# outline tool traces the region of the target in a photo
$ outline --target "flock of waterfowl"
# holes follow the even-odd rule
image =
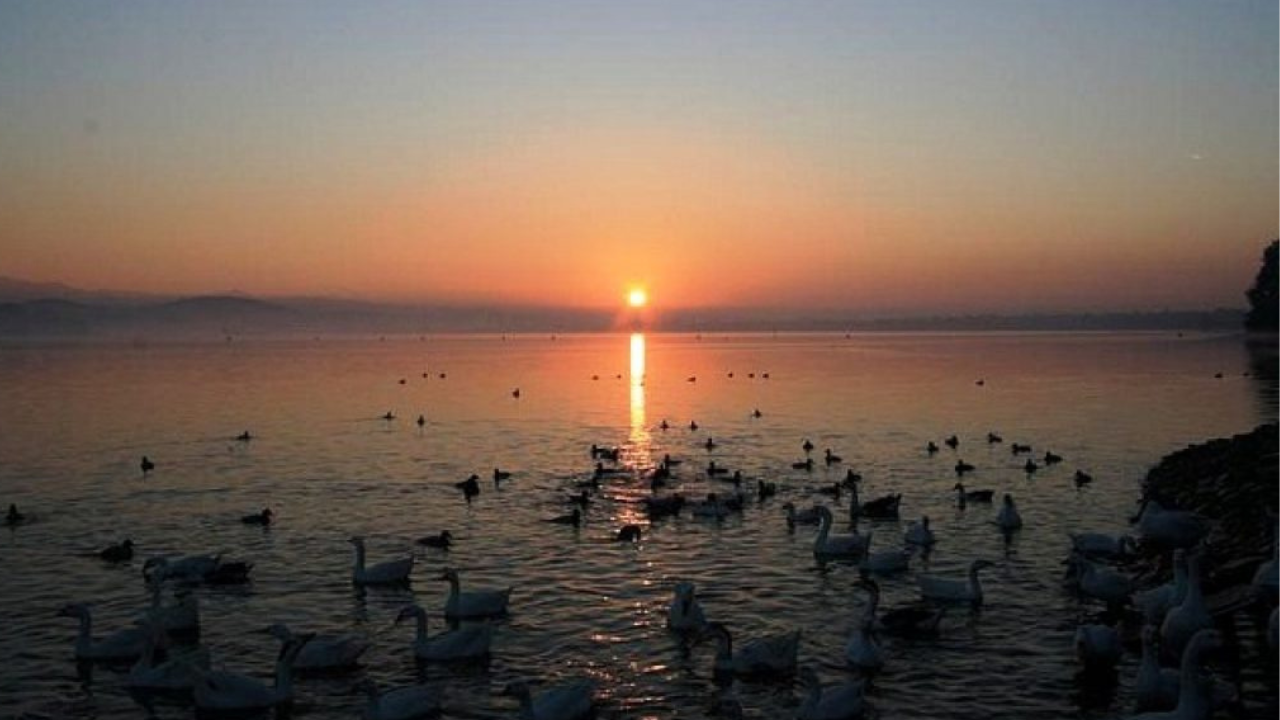
[[[801,629],[748,639],[737,637],[703,605],[692,581],[674,583],[666,624],[690,651],[706,643],[715,647],[710,675],[717,681],[767,681],[797,677],[805,694],[794,716],[802,720],[839,720],[865,717],[872,700],[867,690],[880,670],[895,660],[880,641],[884,634],[926,639],[940,635],[943,617],[957,606],[975,608],[985,603],[980,573],[997,563],[973,557],[963,578],[916,573],[919,602],[886,610],[880,607],[880,579],[911,572],[913,558],[949,541],[922,514],[899,538],[872,546],[873,531],[860,532],[860,521],[896,520],[903,515],[902,494],[892,493],[866,500],[860,496],[861,474],[848,468],[841,482],[813,490],[831,501],[802,508],[783,503],[787,532],[813,525],[812,552],[816,562],[856,565],[866,601],[845,645],[843,661],[852,675],[843,682],[824,684],[809,662],[801,663]],[[1134,685],[1137,717],[1196,720],[1236,701],[1235,688],[1209,673],[1206,660],[1224,643],[1201,589],[1201,546],[1212,527],[1204,517],[1148,501],[1134,519],[1136,537],[1081,532],[1064,539],[1065,585],[1083,599],[1106,608],[1099,621],[1078,626],[1074,649],[1084,674],[1113,673],[1127,651],[1125,633],[1141,637],[1141,659]],[[68,603],[58,614],[79,621],[73,654],[80,662],[131,663],[123,683],[133,692],[187,695],[199,712],[249,712],[285,706],[294,701],[293,673],[355,670],[372,640],[358,634],[318,635],[275,624],[265,630],[281,642],[274,685],[234,672],[212,669],[210,649],[193,642],[201,628],[198,586],[248,583],[254,565],[213,555],[147,558],[141,570],[152,597],[137,624],[95,638],[89,605]],[[755,484],[711,459],[700,471],[680,472],[681,460],[667,455],[653,468],[631,467],[620,448],[592,444],[589,453],[595,467],[563,497],[569,512],[544,519],[553,524],[580,526],[596,492],[609,483],[644,481],[652,492],[642,503],[652,521],[684,513],[714,522],[774,497],[778,485],[758,478]],[[427,610],[414,603],[401,608],[394,622],[413,622],[412,656],[425,663],[475,661],[498,651],[492,620],[520,610],[511,587],[463,590],[460,573],[444,565],[433,578],[450,586],[441,611],[450,628],[431,635]],[[585,677],[556,685],[536,694],[522,681],[508,685],[505,692],[519,699],[523,719],[572,720],[593,714],[595,684]],[[439,691],[418,683],[382,690],[366,677],[358,685],[368,696],[365,717],[377,720],[408,720],[439,715],[442,706]],[[417,565],[413,555],[370,564],[362,537],[351,537],[354,557],[350,581],[357,586],[408,584]],[[1166,558],[1176,572],[1172,582],[1147,588],[1113,563],[1138,554]],[[976,468],[956,456],[954,502],[958,509],[995,504],[996,491],[966,487],[962,479]],[[1012,495],[1005,492],[988,522],[1007,537],[1023,528],[1024,520]],[[1277,561],[1275,556],[1254,575],[1257,597],[1274,608],[1277,598]],[[811,473],[818,462],[829,468],[845,462],[828,447],[815,462],[813,444],[805,438],[793,470]],[[683,480],[724,482],[726,491],[689,499],[674,487]],[[92,553],[107,563],[132,560],[136,545],[128,539]],[[446,554],[456,541],[449,529],[419,538],[417,544]],[[481,495],[480,476],[475,473],[454,485],[468,504]],[[271,526],[276,513],[267,507],[240,518],[245,525]],[[715,711],[726,717],[742,716],[741,704],[729,693]],[[643,528],[628,524],[616,530],[618,542],[639,542]],[[5,524],[17,528],[29,519],[11,504]],[[494,468],[491,479],[496,487],[514,478],[512,472]],[[1271,609],[1268,641],[1276,649],[1277,612]],[[1064,458],[1050,451],[1042,455],[1043,466],[1059,464]],[[835,531],[837,511],[849,520],[850,532]],[[942,443],[958,454],[961,440],[953,434]],[[1030,446],[1012,443],[1014,456],[1031,453]],[[1077,469],[1073,481],[1080,486],[1093,478]],[[942,451],[932,440],[923,448],[930,457]],[[139,465],[145,475],[156,465],[145,456]],[[709,435],[701,445],[711,453],[718,445]],[[988,445],[1004,442],[998,434],[989,433]],[[1027,459],[1027,474],[1043,467]],[[246,442],[253,438],[247,431],[234,439]]]

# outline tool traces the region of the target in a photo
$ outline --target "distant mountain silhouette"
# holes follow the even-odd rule
[[[603,332],[620,329],[618,311],[494,305],[392,304],[325,298],[260,299],[237,294],[188,297],[129,296],[123,293],[85,291],[57,283],[32,283],[0,277],[0,300],[17,296],[19,301],[0,302],[0,338],[119,337],[148,340],[187,339],[219,339],[240,335],[271,336],[334,334],[418,334],[451,332],[527,333]],[[765,308],[664,310],[658,330],[681,332],[1028,331],[1183,330],[1221,332],[1239,331],[1244,310],[1096,313],[859,318],[842,311]],[[55,294],[38,298],[28,296],[41,291]]]

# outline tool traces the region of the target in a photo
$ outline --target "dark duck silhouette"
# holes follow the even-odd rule
[[[473,474],[464,481],[454,483],[454,486],[462,491],[468,502],[474,497],[478,496],[480,493],[479,479],[478,475]]]
[[[416,544],[427,547],[445,550],[449,550],[453,542],[453,537],[449,530],[445,529],[436,535],[430,535],[422,537],[416,540]]]
[[[260,512],[242,516],[240,521],[247,525],[267,526],[271,524],[274,514],[270,508],[263,508]]]
[[[959,441],[957,436],[953,434],[944,440],[944,444],[953,449],[955,449],[958,447]]]
[[[976,469],[974,465],[968,463],[961,459],[955,465],[954,469],[957,476],[964,476],[966,473],[974,471]]]
[[[493,473],[493,478],[495,486],[498,486],[502,481],[509,480],[513,474],[508,471],[503,471],[498,468],[494,468]]]
[[[1011,444],[1011,454],[1016,455],[1026,453],[1030,453],[1033,449],[1028,445],[1016,443]]]
[[[1003,438],[999,435],[992,432],[988,432],[987,436],[987,440],[988,444],[994,444],[1003,443]]]
[[[642,531],[641,526],[633,524],[628,524],[619,529],[615,539],[619,542],[637,542],[641,541]]]
[[[768,498],[775,496],[777,492],[777,484],[772,482],[767,483],[762,480],[758,480],[757,489],[757,495],[758,501],[763,501]]]
[[[802,444],[802,449],[806,454],[811,452],[815,447],[811,441],[806,438]]]
[[[144,475],[155,469],[155,464],[145,455],[141,457],[140,466],[141,470]]]
[[[1074,474],[1074,481],[1077,487],[1091,483],[1093,481],[1093,477],[1088,473],[1081,470],[1076,470]]]
[[[1050,451],[1046,451],[1043,457],[1043,461],[1045,465],[1053,465],[1062,462],[1063,458],[1060,456]]]
[[[416,424],[421,428],[425,426],[426,420],[424,415],[420,414],[416,420]]]
[[[134,552],[134,544],[131,539],[126,539],[119,543],[113,544],[97,552],[97,556],[104,561],[115,563],[124,562],[132,559]]]
[[[939,448],[937,444],[931,440],[927,442],[926,449],[927,453],[931,455],[939,452]]]
[[[247,430],[236,436],[235,440],[242,442],[247,442],[252,441],[253,437],[249,431]]]
[[[843,461],[842,457],[834,454],[830,448],[824,450],[824,461],[826,465],[830,465],[842,463]]]
[[[546,522],[557,524],[570,525],[574,527],[580,527],[582,520],[582,511],[575,507],[570,513],[563,515],[547,519]]]
[[[17,509],[16,504],[11,503],[8,509],[5,520],[5,524],[11,527],[16,526],[26,521],[26,516]]]
[[[1024,471],[1028,474],[1032,474],[1036,472],[1040,467],[1033,461],[1035,460],[1027,459],[1024,465]]]
[[[808,471],[813,471],[814,465],[812,458],[810,458],[803,461],[791,463],[792,469]]]
[[[967,490],[963,484],[958,482],[953,487],[957,494],[958,505],[963,509],[968,502],[981,503],[990,503],[993,501],[994,491],[986,489],[980,490]]]

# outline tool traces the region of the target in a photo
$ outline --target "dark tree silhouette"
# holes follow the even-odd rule
[[[1276,332],[1280,329],[1280,318],[1278,314],[1280,296],[1277,289],[1278,275],[1278,256],[1280,241],[1273,241],[1263,253],[1263,264],[1255,280],[1254,285],[1246,294],[1251,306],[1245,320],[1245,327],[1251,331]]]

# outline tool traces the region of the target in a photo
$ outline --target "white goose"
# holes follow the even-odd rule
[[[284,645],[276,662],[274,687],[269,687],[257,679],[244,675],[223,671],[200,672],[194,686],[193,697],[197,710],[207,712],[243,712],[268,709],[291,703],[293,698],[292,685],[292,664],[298,653],[309,639],[310,635],[299,635]]]
[[[450,592],[445,604],[444,613],[448,619],[484,618],[505,615],[508,610],[509,599],[513,588],[509,587],[503,590],[485,590],[461,592],[458,572],[450,568],[445,568],[438,579],[449,581]]]
[[[1067,561],[1071,568],[1070,577],[1079,593],[1088,597],[1105,602],[1109,605],[1120,606],[1128,602],[1133,591],[1133,582],[1129,577],[1104,566],[1100,566],[1076,554]]]
[[[930,521],[928,516],[922,516],[918,523],[912,523],[908,528],[904,535],[904,539],[906,543],[920,546],[928,548],[934,545],[936,541],[935,533],[930,529]]]
[[[813,545],[813,555],[820,561],[840,559],[859,559],[865,552],[869,541],[867,535],[851,534],[843,535],[830,533],[833,518],[830,510],[825,506],[818,506],[820,520],[819,529]]]
[[[492,627],[486,622],[462,626],[455,629],[439,633],[432,637],[428,637],[428,623],[426,611],[418,605],[409,605],[401,610],[396,619],[396,624],[411,618],[416,619],[416,634],[413,646],[415,656],[421,660],[438,662],[479,659],[489,656],[493,633]]]
[[[368,638],[357,634],[335,635],[315,635],[300,650],[293,664],[293,669],[302,672],[311,672],[350,669],[356,667],[362,654],[369,648]],[[267,627],[266,632],[284,643],[288,643],[297,637],[286,624],[277,623]]]
[[[808,692],[797,713],[796,720],[857,720],[865,714],[864,684],[860,682],[850,682],[824,688],[817,674],[812,668],[805,667],[800,670],[801,683],[808,688]]]
[[[923,599],[947,602],[966,602],[978,607],[984,600],[983,591],[978,576],[980,570],[994,566],[989,560],[977,559],[970,564],[967,580],[957,580],[942,578],[929,574],[921,574],[916,577]]]
[[[706,627],[702,638],[714,637],[717,642],[717,652],[713,667],[714,675],[718,678],[737,676],[751,677],[756,676],[789,676],[795,672],[800,638],[800,631],[763,637],[744,643],[735,653],[731,634],[723,624],[711,621]]]
[[[1108,558],[1118,558],[1125,557],[1135,549],[1135,544],[1132,538],[1126,535],[1114,536],[1101,533],[1068,533],[1071,541],[1073,552],[1089,557]]]
[[[107,662],[133,660],[142,655],[149,633],[145,628],[137,627],[124,628],[96,641],[92,637],[92,622],[91,611],[87,605],[78,603],[64,606],[57,614],[61,617],[73,617],[79,619],[79,631],[75,645],[75,653],[77,660]]]
[[[1086,671],[1113,671],[1122,656],[1123,650],[1119,634],[1112,626],[1100,624],[1086,624],[1078,627],[1074,639],[1074,645],[1077,657]]]
[[[878,589],[873,594],[875,598],[865,607],[861,618],[857,621],[846,645],[845,656],[848,664],[866,674],[878,672],[884,665],[884,654],[874,635],[875,609],[873,602],[878,602]],[[870,590],[866,584],[859,583],[858,586]]]
[[[911,554],[910,549],[894,549],[875,552],[870,551],[874,534],[868,531],[866,538],[865,554],[859,563],[859,569],[864,573],[870,573],[882,575],[888,575],[908,571]]]
[[[1136,711],[1141,712],[1171,709],[1176,706],[1179,694],[1179,674],[1176,670],[1162,668],[1159,662],[1157,644],[1158,628],[1151,625],[1145,625],[1142,630],[1142,655],[1135,683],[1135,691]]]
[[[1171,581],[1157,587],[1135,594],[1134,598],[1135,604],[1143,614],[1145,623],[1159,627],[1162,623],[1169,610],[1180,605],[1185,597],[1188,585],[1186,563],[1186,551],[1179,549],[1173,553],[1174,576]]]
[[[175,593],[175,601],[172,605],[164,606],[162,596],[163,582],[153,578],[149,581],[151,586],[151,605],[145,615],[149,621],[157,623],[167,632],[175,634],[198,634],[200,629],[200,616],[197,596],[193,593],[184,591]]]
[[[1205,652],[1222,647],[1221,635],[1215,630],[1201,630],[1188,642],[1181,659],[1179,678],[1179,692],[1177,704],[1173,710],[1165,712],[1150,712],[1132,716],[1128,720],[1200,720],[1211,717],[1213,710],[1213,700],[1210,690],[1210,683],[1200,675],[1201,657]]]
[[[540,693],[535,697],[525,682],[513,682],[504,689],[504,694],[515,696],[521,702],[521,720],[577,720],[591,716],[594,704],[595,683],[588,679],[579,679],[552,687]]]
[[[348,541],[355,547],[355,558],[352,577],[353,581],[356,585],[372,585],[403,584],[409,582],[414,562],[413,556],[397,560],[389,561],[369,566],[365,564],[365,545],[363,537],[355,536]]]
[[[695,585],[690,582],[678,582],[674,588],[674,597],[669,607],[667,622],[668,627],[677,632],[696,632],[702,630],[707,622],[703,610],[696,597]]]
[[[1176,548],[1188,548],[1197,544],[1208,532],[1208,523],[1204,518],[1192,512],[1166,509],[1156,500],[1145,500],[1137,518],[1139,532],[1145,541],[1155,545]]]
[[[363,715],[365,720],[418,720],[439,715],[441,702],[439,694],[427,685],[410,685],[398,687],[381,693],[373,679],[364,679],[356,686],[367,694],[368,698]]]
[[[1016,507],[1014,500],[1011,495],[1006,493],[1003,497],[1003,504],[994,522],[999,529],[1004,532],[1011,532],[1020,529],[1024,523]]]
[[[1187,557],[1188,573],[1187,591],[1182,603],[1170,610],[1162,623],[1160,636],[1162,649],[1166,656],[1172,658],[1181,657],[1187,644],[1199,631],[1213,627],[1213,619],[1205,603],[1201,589],[1200,562],[1199,556],[1193,553]]]
[[[156,623],[147,623],[148,632],[142,655],[129,671],[124,684],[131,690],[141,692],[178,692],[191,691],[200,671],[209,669],[209,659],[207,649],[201,648],[188,655],[172,655],[163,662],[157,662],[156,651],[165,646],[167,637],[163,628]]]

